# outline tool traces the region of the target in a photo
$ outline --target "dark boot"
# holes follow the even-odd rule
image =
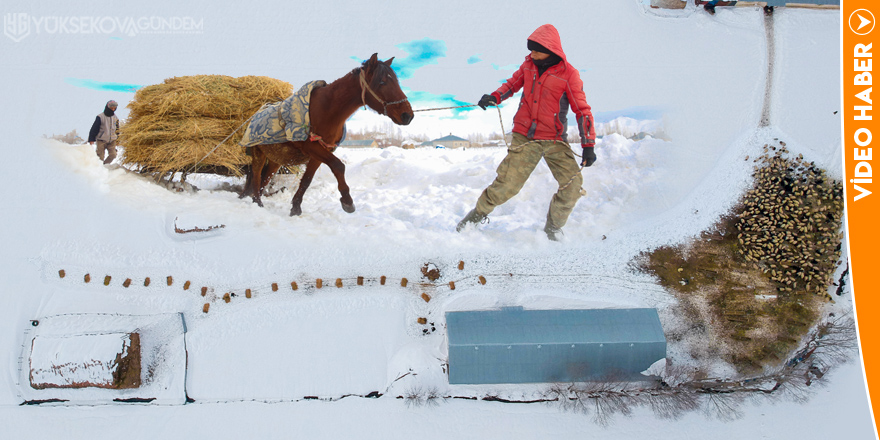
[[[475,224],[482,223],[489,218],[485,215],[477,212],[476,209],[473,209],[459,222],[456,228],[456,232],[460,232],[469,224]]]
[[[551,223],[549,216],[545,224],[544,231],[548,237],[552,241],[560,241],[563,235],[562,230]]]

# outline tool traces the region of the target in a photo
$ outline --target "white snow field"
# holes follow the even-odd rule
[[[413,406],[398,397],[419,392],[450,396],[495,396],[526,400],[540,395],[543,385],[449,386],[444,373],[444,312],[516,306],[531,308],[657,307],[664,327],[676,326],[675,299],[647,275],[633,272],[628,264],[642,251],[691,239],[729,209],[749,183],[752,161],[767,143],[781,141],[841,178],[839,11],[778,8],[773,17],[774,55],[768,126],[760,127],[768,68],[764,19],[760,8],[720,8],[713,17],[692,6],[680,11],[653,11],[637,0],[602,1],[290,2],[158,2],[149,3],[5,2],[0,10],[8,22],[26,15],[28,27],[7,27],[0,39],[4,190],[0,303],[0,438],[285,438],[465,438],[776,439],[875,438],[860,362],[845,363],[820,381],[806,402],[754,400],[724,421],[698,410],[665,420],[642,406],[602,427],[589,415],[567,412],[549,403],[517,404],[448,398]],[[558,243],[548,241],[542,230],[549,200],[557,187],[545,165],[540,165],[520,194],[491,214],[489,223],[456,234],[454,227],[493,178],[505,148],[338,150],[357,209],[352,215],[342,211],[334,177],[321,167],[303,201],[303,216],[288,217],[293,179],[281,177],[274,185],[289,188],[264,199],[264,209],[228,190],[242,179],[190,175],[197,192],[171,190],[116,165],[102,166],[89,145],[70,145],[41,137],[76,130],[83,137],[108,98],[119,101],[122,120],[134,87],[158,83],[168,77],[197,74],[266,75],[298,85],[314,79],[336,80],[377,51],[381,60],[392,57],[415,109],[473,103],[509,76],[526,54],[526,36],[545,22],[558,27],[569,61],[581,71],[587,98],[606,134],[597,145],[598,162],[584,171],[585,190]],[[71,334],[84,334],[101,319],[184,315],[187,353],[168,353],[165,366],[175,387],[185,380],[187,405],[172,396],[152,403],[116,403],[101,395],[80,401],[67,389],[68,404],[19,405],[33,395],[20,378],[35,320],[83,321]],[[437,136],[500,132],[497,111],[421,112],[403,134]],[[384,125],[387,118],[361,109],[349,122],[349,130]],[[669,345],[668,358],[680,365],[691,365],[687,342]],[[443,273],[434,285],[424,285],[420,270],[428,262]],[[849,290],[827,309],[840,314],[853,308]],[[510,130],[516,99],[502,105],[504,126]],[[734,370],[719,360],[710,373],[727,378]],[[154,27],[122,26],[143,19]],[[641,132],[653,135],[637,140],[627,138]]]

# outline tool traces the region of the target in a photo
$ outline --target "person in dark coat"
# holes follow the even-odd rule
[[[105,165],[113,162],[117,155],[116,144],[119,128],[119,122],[115,112],[118,106],[117,101],[111,100],[106,103],[104,111],[97,116],[90,130],[88,141],[90,145],[97,144],[96,153],[99,158]],[[105,160],[105,151],[107,155]]]

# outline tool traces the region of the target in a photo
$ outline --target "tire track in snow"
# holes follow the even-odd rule
[[[770,124],[771,108],[771,102],[773,87],[773,83],[775,59],[775,45],[773,12],[764,14],[764,20],[765,38],[767,50],[767,71],[766,75],[764,97],[759,128],[768,127]]]

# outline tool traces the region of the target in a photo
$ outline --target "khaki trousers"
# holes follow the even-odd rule
[[[102,160],[104,164],[109,164],[113,162],[117,155],[116,146],[116,140],[114,140],[107,142],[100,140],[96,140],[96,153],[98,157]],[[107,153],[106,161],[105,158],[105,149]]]
[[[507,155],[498,166],[496,180],[483,191],[476,204],[476,212],[487,215],[498,206],[506,202],[520,191],[542,157],[560,187],[568,185],[565,189],[557,191],[551,200],[547,218],[549,225],[558,229],[563,227],[581,195],[580,191],[583,183],[583,178],[573,152],[568,144],[560,141],[532,141],[520,134],[514,133],[512,142]]]

